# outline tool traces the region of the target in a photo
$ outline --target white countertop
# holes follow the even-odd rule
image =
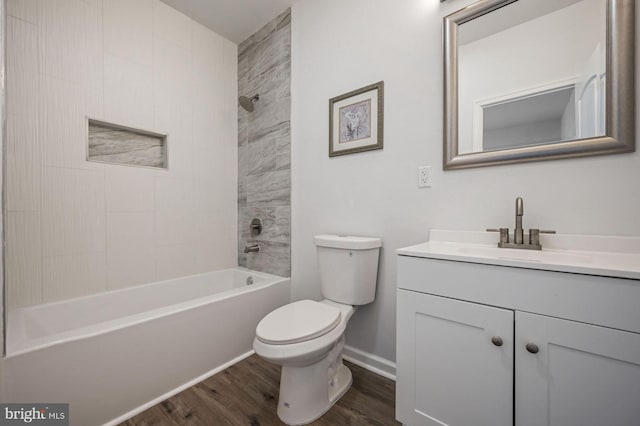
[[[428,242],[396,250],[398,255],[465,262],[584,274],[633,279],[640,280],[640,237],[630,237],[558,234],[540,236],[542,250],[511,249],[497,248],[499,235],[495,233],[468,231],[431,230]]]

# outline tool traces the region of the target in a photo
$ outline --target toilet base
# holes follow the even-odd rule
[[[328,411],[348,390],[352,383],[352,373],[342,362],[341,355],[335,367],[331,368],[326,358],[313,365],[302,367],[291,367],[283,366],[280,387],[280,391],[277,414],[283,422],[289,425],[302,425],[310,423],[316,420]],[[327,380],[327,373],[335,373]]]

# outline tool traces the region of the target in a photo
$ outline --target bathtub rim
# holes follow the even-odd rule
[[[216,301],[220,301],[228,299],[242,293],[254,292],[286,281],[290,281],[290,277],[283,277],[253,270],[243,267],[235,267],[184,276],[118,289],[33,306],[44,307],[57,305],[75,301],[79,301],[107,293],[113,294],[127,291],[133,288],[149,287],[179,279],[196,277],[230,270],[248,273],[266,278],[267,281],[230,289],[177,303],[93,324],[48,336],[32,339],[30,341],[44,341],[27,347],[19,344],[15,350],[10,338],[8,338],[5,347],[5,353],[3,359],[9,359],[65,343],[69,343],[94,337],[151,321],[160,318],[200,307]],[[7,322],[7,337],[11,337],[9,321]],[[9,320],[13,316],[9,315]],[[19,308],[26,309],[31,307]]]

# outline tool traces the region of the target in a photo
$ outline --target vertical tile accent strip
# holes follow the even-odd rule
[[[248,112],[238,106],[238,264],[255,270],[290,277],[290,207],[291,203],[290,154],[290,107],[291,45],[291,12],[289,8],[238,46],[238,96],[260,95],[253,112]],[[262,219],[264,227],[261,236],[250,237],[249,224],[253,216]],[[245,244],[256,242],[260,245],[260,252],[244,254]]]

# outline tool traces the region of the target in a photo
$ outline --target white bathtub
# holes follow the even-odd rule
[[[86,426],[117,423],[233,364],[251,354],[256,325],[267,313],[289,302],[290,279],[241,269],[228,269],[84,297],[66,301],[19,309],[10,312],[8,320],[7,353],[4,364],[4,388],[9,402],[34,403],[70,403],[70,424]],[[254,284],[246,284],[249,277]]]

